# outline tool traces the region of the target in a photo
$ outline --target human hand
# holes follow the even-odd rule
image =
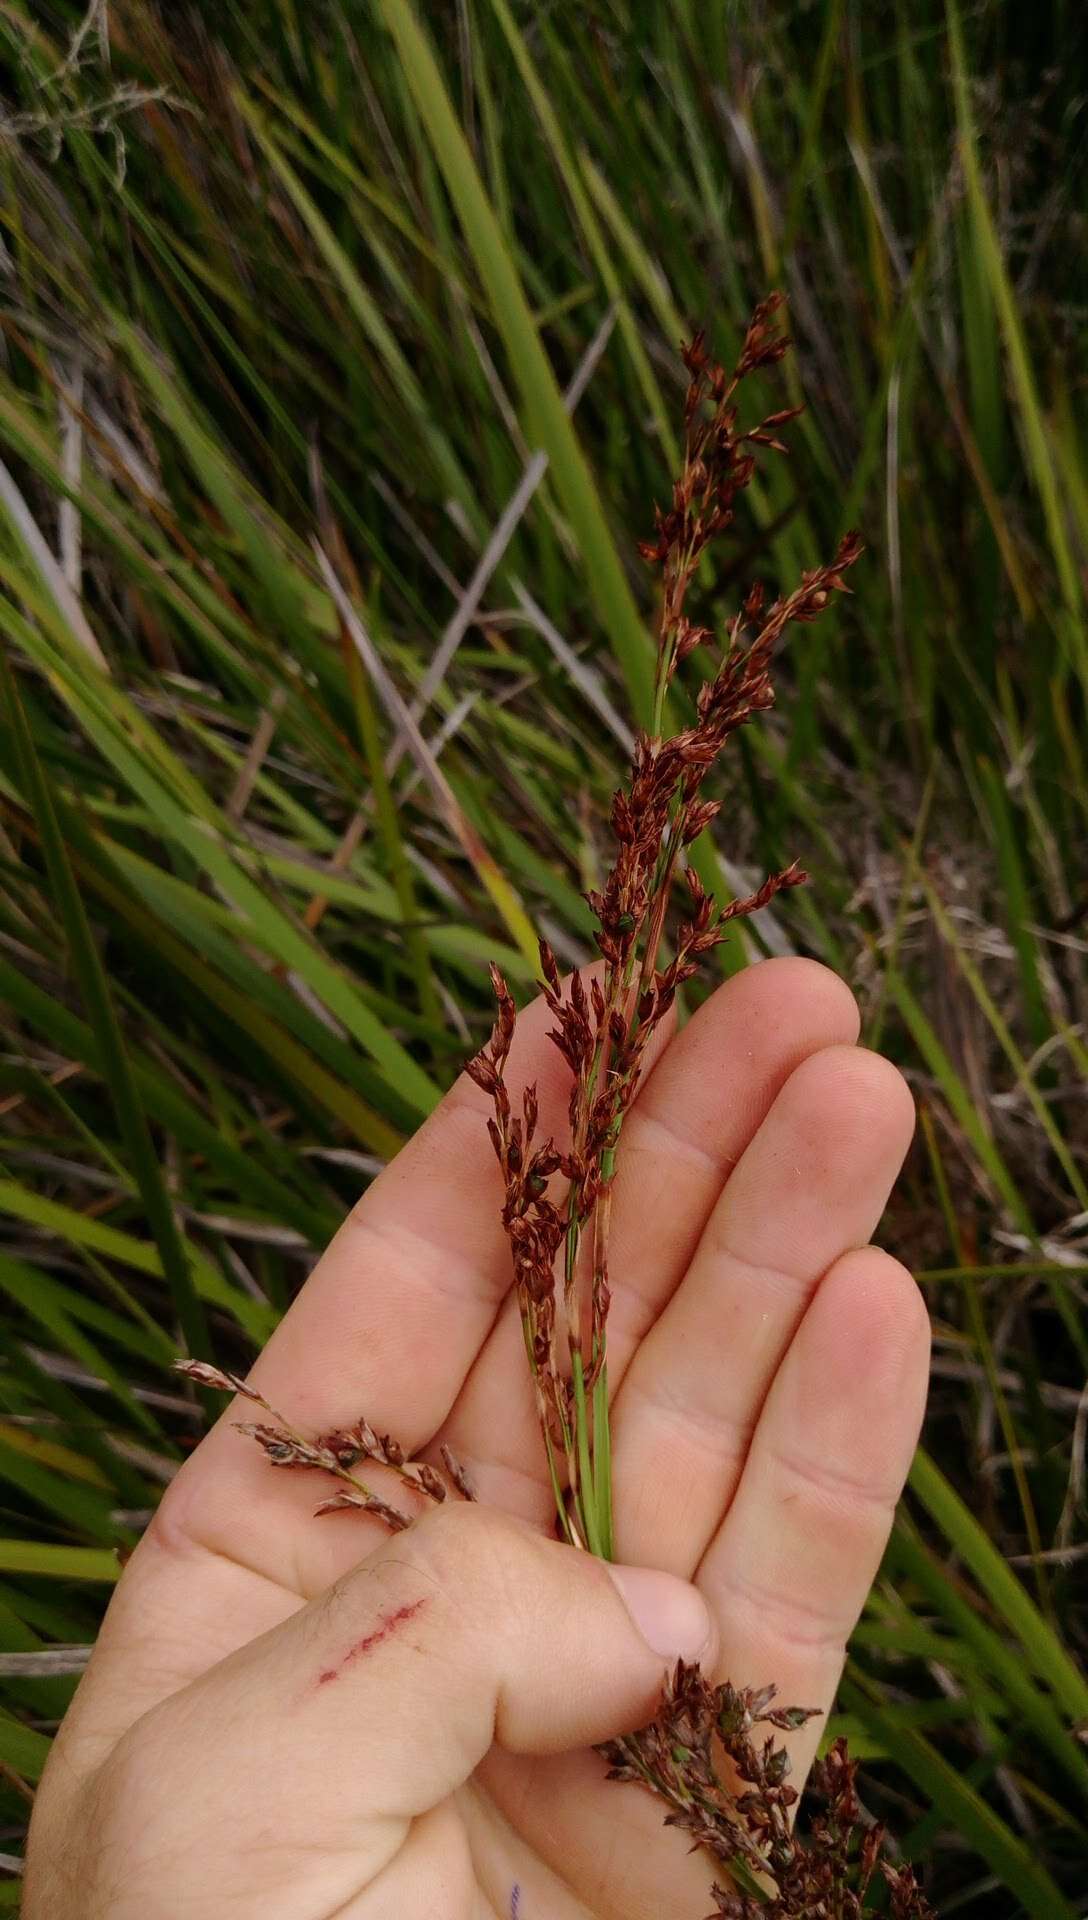
[[[313,1519],[314,1477],[274,1471],[221,1420],[182,1469],[124,1574],[42,1783],[31,1831],[23,1920],[479,1920],[689,1920],[706,1909],[711,1872],[661,1825],[661,1809],[639,1787],[609,1784],[591,1745],[652,1718],[666,1666],[681,1655],[742,1686],[775,1682],[784,1703],[830,1707],[849,1635],[876,1571],[921,1422],[929,1347],[926,1310],[908,1273],[869,1242],[912,1134],[912,1101],[897,1071],[857,1045],[858,1013],[843,983],[810,961],[770,960],[730,980],[658,1054],[625,1125],[613,1213],[609,1345],[618,1574],[551,1538],[554,1511],[509,1283],[509,1251],[497,1216],[498,1174],[482,1134],[488,1101],[465,1077],[348,1218],[253,1371],[253,1382],[301,1429],[315,1433],[366,1418],[427,1459],[447,1442],[475,1480],[481,1506],[447,1505],[393,1538],[359,1513]],[[543,1129],[562,1130],[567,1086],[539,1003],[519,1019],[509,1082],[538,1081]],[[819,1741],[819,1720],[789,1739],[799,1784]]]

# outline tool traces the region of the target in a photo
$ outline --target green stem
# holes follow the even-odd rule
[[[584,1374],[580,1349],[575,1348],[572,1354],[572,1378],[573,1382],[578,1479],[576,1502],[589,1550],[599,1558],[607,1557],[603,1552],[597,1514],[594,1478],[590,1447],[589,1423]]]
[[[614,1559],[614,1544],[610,1429],[607,1377],[607,1366],[602,1363],[593,1394],[594,1490],[601,1544],[601,1557],[607,1560]]]

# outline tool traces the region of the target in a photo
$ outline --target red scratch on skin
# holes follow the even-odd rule
[[[380,1617],[378,1625],[348,1649],[337,1665],[323,1670],[318,1674],[316,1684],[322,1686],[338,1679],[346,1667],[367,1654],[397,1631],[402,1624],[418,1615],[426,1604],[426,1599],[421,1599]]]

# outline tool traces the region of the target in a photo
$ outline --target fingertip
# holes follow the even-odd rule
[[[667,1572],[651,1567],[608,1564],[606,1570],[641,1636],[654,1653],[671,1661],[705,1662],[715,1651],[716,1627],[706,1600],[693,1585]]]
[[[736,978],[750,981],[754,992],[769,997],[795,1015],[801,1009],[817,1021],[827,1036],[827,1044],[853,1045],[860,1034],[861,1014],[855,995],[842,976],[821,962],[806,956],[786,955],[759,960]]]
[[[639,1093],[640,1113],[665,1119],[674,1133],[714,1154],[726,1172],[746,1146],[774,1101],[802,1064],[829,1049],[852,1050],[861,1021],[852,992],[839,977],[816,961],[790,955],[757,962],[719,986],[670,1045]]]
[[[863,1324],[870,1336],[878,1338],[883,1347],[910,1357],[921,1355],[928,1364],[932,1332],[928,1304],[912,1273],[901,1261],[880,1247],[868,1246],[845,1253],[826,1277],[848,1306],[851,1318]]]
[[[892,1152],[902,1159],[908,1150],[917,1121],[913,1095],[902,1073],[884,1056],[863,1047],[834,1044],[812,1054],[795,1069],[784,1092],[793,1119],[801,1119],[816,1140],[840,1155],[857,1141],[883,1153]]]
[[[868,1416],[885,1426],[889,1418],[904,1432],[909,1428],[912,1442],[922,1418],[928,1382],[931,1329],[927,1304],[911,1273],[898,1259],[876,1246],[852,1250],[837,1260],[824,1277],[807,1312],[800,1336],[805,1368],[813,1392],[824,1407],[837,1384],[853,1406],[869,1409]],[[869,1428],[874,1444],[877,1431]]]

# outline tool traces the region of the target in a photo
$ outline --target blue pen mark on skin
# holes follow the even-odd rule
[[[511,1891],[509,1912],[510,1920],[520,1920],[521,1912],[521,1891],[520,1884],[515,1883]]]

